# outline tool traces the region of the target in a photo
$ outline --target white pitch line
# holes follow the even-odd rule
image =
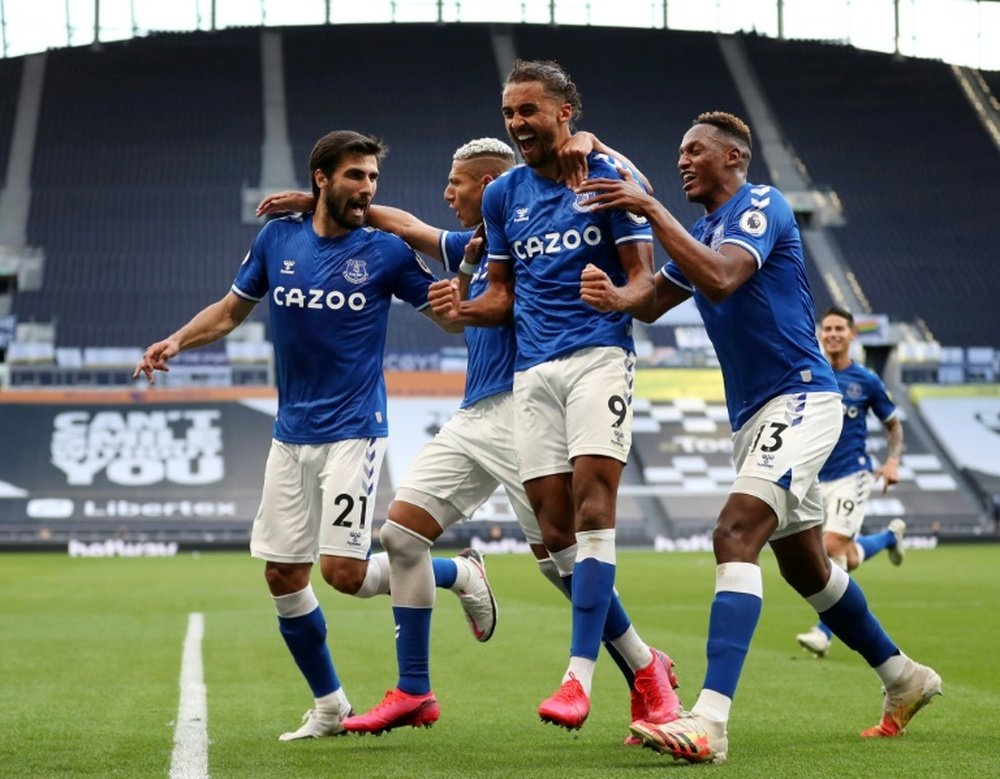
[[[187,631],[184,642],[180,680],[180,699],[174,736],[174,742],[169,779],[205,779],[209,776],[208,764],[207,708],[201,647],[204,634],[204,619],[202,613],[193,613],[189,615]]]

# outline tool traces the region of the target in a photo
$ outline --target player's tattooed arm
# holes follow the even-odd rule
[[[883,495],[893,485],[899,483],[899,468],[903,446],[903,426],[899,419],[894,416],[885,422],[887,437],[887,455],[885,461],[875,472],[875,479],[883,479]]]

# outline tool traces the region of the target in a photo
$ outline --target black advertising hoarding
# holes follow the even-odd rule
[[[216,399],[208,392],[205,400],[192,399],[190,393],[173,400],[167,393],[139,393],[129,398],[116,393],[108,403],[87,396],[87,402],[73,402],[72,396],[57,402],[0,402],[0,542],[64,541],[70,538],[103,539],[109,537],[146,538],[167,537],[205,541],[248,538],[250,524],[257,510],[276,403],[274,398]]]

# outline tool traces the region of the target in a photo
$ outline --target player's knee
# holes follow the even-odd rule
[[[420,555],[426,554],[431,542],[417,533],[392,521],[388,521],[382,525],[379,537],[383,547],[392,559],[406,560],[415,558]]]
[[[268,562],[265,567],[264,576],[271,595],[281,596],[297,592],[303,589],[308,585],[311,566],[287,564]]]
[[[543,543],[550,549],[559,549],[565,546],[557,543],[556,535],[565,534],[569,539],[569,543],[575,543],[573,521],[574,509],[569,480],[564,473],[552,476],[536,478],[528,481],[524,485],[532,510],[536,517],[543,535]],[[553,543],[549,543],[551,535]]]
[[[367,561],[341,558],[325,558],[321,565],[321,570],[324,581],[339,592],[349,595],[354,595],[359,591],[364,581],[367,567]]]
[[[785,581],[799,594],[803,597],[808,597],[822,590],[830,579],[830,559],[826,558],[814,564],[805,561],[800,565],[779,565],[779,569]]]
[[[574,529],[571,523],[554,524],[549,522],[544,522],[540,521],[539,526],[544,547],[549,550],[563,550],[577,543]]]
[[[590,493],[581,501],[575,513],[575,523],[577,531],[590,531],[611,528],[615,526],[615,505],[614,500],[604,493]]]
[[[759,553],[777,526],[777,519],[774,509],[763,499],[752,493],[733,492],[729,497],[720,515],[713,533],[713,547],[717,562],[747,562],[756,563]],[[764,487],[770,487],[769,483],[764,483]]]
[[[382,546],[390,555],[395,556],[405,551],[405,535],[402,531],[399,525],[397,525],[390,513],[390,520],[383,524],[379,532],[379,540]]]
[[[714,529],[712,538],[715,555],[718,562],[756,562],[761,547],[756,543],[756,536],[752,531],[750,524],[743,518],[736,516],[730,516],[724,519],[722,517]]]

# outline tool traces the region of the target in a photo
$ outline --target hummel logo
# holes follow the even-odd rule
[[[529,209],[525,207],[520,207],[515,209],[515,215],[514,222],[520,222],[527,221],[529,217]]]
[[[758,466],[763,467],[769,468],[773,468],[775,463],[776,456],[772,454],[762,453]]]
[[[290,275],[295,273],[294,272],[296,261],[293,259],[286,259],[282,261],[282,268],[279,272],[282,274]]]

